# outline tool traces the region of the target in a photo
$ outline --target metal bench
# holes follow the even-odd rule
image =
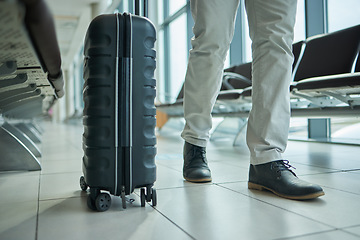
[[[0,5],[0,126],[0,171],[29,170],[40,170],[41,168],[37,158],[42,155],[34,142],[39,142],[40,131],[35,126],[33,122],[37,117],[42,116],[49,110],[56,100],[64,95],[64,81],[61,68],[61,58],[55,31],[53,18],[44,0],[1,0]]]

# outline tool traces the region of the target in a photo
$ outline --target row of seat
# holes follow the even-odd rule
[[[37,159],[41,154],[36,144],[40,142],[41,128],[35,123],[36,119],[46,114],[56,101],[64,95],[64,81],[61,66],[61,59],[59,47],[56,36],[53,17],[44,0],[2,0],[0,4],[0,126],[0,171],[25,170],[37,170],[41,168]]]
[[[358,59],[360,44],[360,25],[359,25],[331,33],[314,36],[293,45],[293,53],[295,58],[293,66],[293,81],[290,88],[292,116],[313,117],[352,116],[360,116],[360,59]],[[251,62],[225,69],[223,83],[212,113],[213,116],[232,117],[247,117],[251,108]],[[182,89],[175,103],[165,104],[158,104],[157,109],[162,112],[166,113],[168,117],[179,117],[183,116],[183,110],[182,106],[183,98],[183,89]]]

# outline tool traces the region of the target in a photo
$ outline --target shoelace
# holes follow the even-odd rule
[[[271,168],[276,170],[276,171],[279,175],[280,177],[281,175],[281,171],[289,171],[295,176],[296,176],[295,172],[291,169],[295,169],[293,170],[297,169],[291,165],[290,165],[288,160],[280,160],[282,161],[273,162],[275,163],[271,165]]]
[[[194,149],[196,156],[197,157],[201,158],[205,163],[207,162],[206,159],[206,150],[202,148],[197,148],[196,150]]]
[[[200,159],[203,161],[198,161],[194,164],[193,160],[191,163],[190,161],[186,164],[185,168],[186,168],[190,165],[192,165],[192,167],[196,167],[203,166],[204,163],[207,164],[206,154],[206,150],[203,148],[195,146],[193,150],[192,150],[194,155],[194,159],[198,160]]]

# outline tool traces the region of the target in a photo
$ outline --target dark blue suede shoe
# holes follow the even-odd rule
[[[249,175],[248,188],[258,190],[268,190],[281,197],[298,200],[304,200],[313,199],[324,195],[323,189],[318,185],[309,183],[298,178],[294,172],[290,168],[292,167],[287,160],[279,160],[263,164],[255,165],[250,164]]]
[[[184,147],[183,153],[184,161],[183,172],[183,176],[187,181],[191,182],[202,183],[207,182],[211,182],[212,180],[211,176],[211,172],[208,166],[206,156],[206,149],[205,147],[201,147],[185,142]]]

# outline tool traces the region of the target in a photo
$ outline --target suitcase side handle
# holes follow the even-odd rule
[[[143,15],[144,17],[148,17],[148,0],[143,0]],[[135,0],[135,15],[141,16],[140,15],[140,0]]]

